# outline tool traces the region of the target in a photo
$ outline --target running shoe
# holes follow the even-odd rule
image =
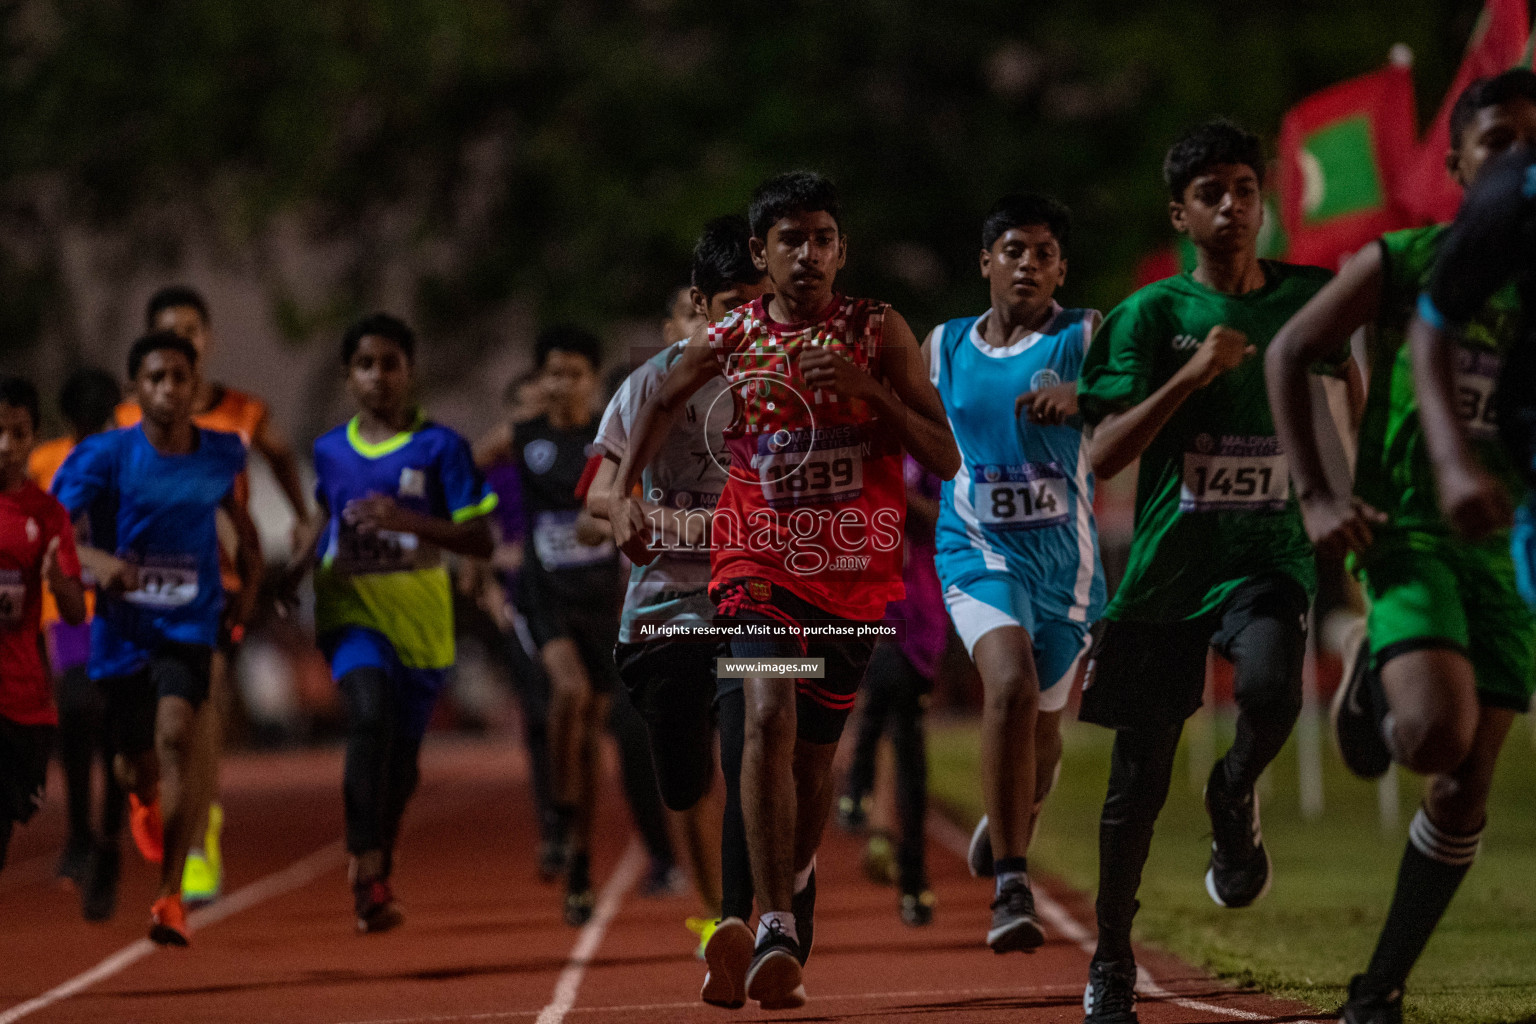
[[[757,944],[745,977],[745,991],[747,998],[757,1001],[763,1010],[797,1009],[805,1005],[806,997],[802,975],[802,958],[796,941],[785,933],[775,920],[761,941]]]
[[[1349,986],[1349,997],[1340,1010],[1339,1024],[1402,1024],[1403,1018],[1401,988],[1384,993],[1371,987],[1366,976],[1360,974],[1353,977]]]
[[[588,923],[593,916],[595,901],[593,890],[588,886],[578,888],[569,888],[564,898],[563,911],[565,923],[573,927],[581,927]]]
[[[812,948],[814,933],[814,914],[816,899],[816,869],[813,863],[806,887],[791,896],[791,910],[794,916],[796,930],[798,938],[798,959],[802,966],[807,962]]]
[[[836,810],[836,820],[839,827],[846,832],[857,834],[863,832],[867,827],[871,799],[867,796],[859,797],[849,794],[839,798]]]
[[[86,881],[94,843],[90,834],[80,835],[71,833],[55,867],[55,877],[68,885],[83,886]]]
[[[546,883],[553,882],[566,872],[568,864],[568,849],[564,840],[552,839],[540,840],[537,851],[537,869],[540,880]]]
[[[1212,824],[1213,842],[1205,883],[1208,894],[1220,907],[1239,908],[1249,906],[1268,893],[1272,879],[1272,865],[1262,838],[1258,794],[1251,788],[1241,793],[1231,793],[1226,781],[1223,758],[1213,766],[1205,790],[1204,803]]]
[[[967,851],[967,864],[972,877],[984,878],[995,877],[994,860],[990,836],[989,816],[983,815],[973,831]]]
[[[861,866],[866,878],[879,885],[896,885],[898,873],[894,845],[889,835],[881,830],[870,834],[861,858]]]
[[[685,928],[699,939],[695,954],[696,959],[704,960],[709,939],[720,922],[716,919],[689,916],[684,921]]]
[[[163,822],[158,797],[151,803],[146,805],[134,794],[129,793],[130,812],[129,816],[130,832],[137,848],[145,861],[152,864],[160,864],[164,856]]]
[[[207,827],[201,848],[189,851],[184,868],[182,884],[182,894],[185,904],[194,908],[213,902],[220,896],[222,879],[221,836],[223,821],[222,805],[215,802],[210,804]]]
[[[647,899],[660,899],[684,893],[689,888],[686,876],[676,864],[665,860],[653,860],[647,873],[639,887],[640,896]]]
[[[381,878],[368,881],[358,881],[353,884],[354,906],[359,934],[368,934],[388,931],[402,924],[404,920],[403,912],[395,901],[388,880]]]
[[[1391,754],[1384,735],[1382,725],[1389,708],[1379,674],[1372,668],[1369,639],[1362,638],[1342,683],[1333,696],[1330,718],[1335,741],[1347,768],[1357,776],[1368,780],[1382,777],[1391,766]]]
[[[932,923],[934,908],[937,902],[935,894],[925,886],[902,892],[899,903],[899,915],[904,924],[914,927],[922,927]]]
[[[92,922],[103,922],[111,919],[115,914],[117,903],[117,890],[120,871],[120,854],[116,841],[103,841],[92,850],[85,879],[81,891],[81,907],[83,919]]]
[[[1083,1005],[1085,1014],[1084,1024],[1140,1024],[1135,1009],[1137,968],[1133,961],[1107,961],[1093,960],[1090,965],[1089,981],[1085,989]]]
[[[1033,897],[1027,876],[1021,874],[1018,878],[1007,880],[991,905],[992,921],[987,937],[987,945],[996,953],[1021,952],[1032,953],[1044,943],[1044,932],[1037,916]]]
[[[149,931],[149,938],[158,945],[186,947],[190,945],[189,933],[187,928],[185,911],[180,896],[176,894],[158,898],[151,907],[151,927]]]
[[[704,941],[704,955],[707,971],[700,995],[702,1002],[731,1009],[742,1008],[747,997],[746,978],[754,956],[754,945],[751,930],[740,918],[730,917],[713,923],[712,929]]]

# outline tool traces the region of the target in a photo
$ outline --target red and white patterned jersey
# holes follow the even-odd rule
[[[886,304],[838,296],[815,321],[787,324],[776,322],[767,314],[768,295],[738,308],[708,327],[708,340],[731,393],[736,417],[724,435],[731,457],[730,475],[712,521],[712,581],[749,577],[767,578],[815,605],[844,618],[865,621],[880,620],[887,602],[903,597],[901,570],[905,499],[902,450],[894,430],[880,421],[868,403],[807,386],[799,368],[800,353],[811,347],[826,347],[867,371],[877,370]]]

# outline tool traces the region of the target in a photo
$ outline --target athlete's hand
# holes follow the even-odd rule
[[[1223,325],[1213,327],[1181,372],[1187,375],[1194,381],[1196,388],[1203,388],[1220,375],[1236,367],[1257,353],[1257,347],[1251,344],[1244,333]]]
[[[651,549],[650,542],[652,532],[650,523],[639,500],[630,495],[614,500],[610,505],[610,519],[615,543],[634,565],[646,565],[655,560],[659,553]]]
[[[98,578],[98,585],[109,592],[118,593],[134,591],[140,589],[140,580],[138,567],[121,559],[109,556],[110,560],[107,564],[108,572],[103,576]]]
[[[411,532],[410,514],[387,495],[371,494],[366,497],[349,501],[343,511],[343,518],[363,534],[372,534],[384,530],[403,532]]]
[[[799,359],[800,373],[809,387],[832,392],[843,398],[869,398],[876,386],[874,378],[846,358],[825,347],[808,347],[801,351]]]
[[[1339,557],[1348,551],[1362,552],[1373,543],[1372,527],[1384,524],[1388,516],[1354,496],[1339,497],[1330,495],[1324,496],[1303,497],[1298,501],[1308,536],[1320,554],[1330,557]]]
[[[1513,507],[1506,489],[1481,467],[1471,464],[1441,468],[1436,477],[1442,514],[1459,533],[1471,540],[1477,540],[1496,530],[1510,526],[1513,522]]]
[[[65,574],[60,567],[58,560],[58,553],[60,546],[60,539],[57,535],[50,540],[44,552],[41,563],[41,573],[42,577],[52,589],[57,590],[65,586],[69,578]]]
[[[1015,404],[1015,418],[1027,410],[1029,422],[1044,425],[1059,425],[1078,412],[1076,381],[1070,381],[1018,395]]]

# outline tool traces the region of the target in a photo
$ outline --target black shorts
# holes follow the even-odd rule
[[[48,724],[28,725],[0,716],[0,820],[26,823],[41,805],[44,794],[48,762],[52,751],[56,727]]]
[[[800,739],[817,744],[837,743],[854,704],[875,644],[873,635],[865,638],[814,636],[798,639],[729,639],[729,656],[736,658],[820,658],[824,664],[824,678],[797,680],[797,734]],[[716,606],[715,622],[720,625],[740,623],[786,624],[791,621],[802,626],[856,627],[867,624],[839,617],[764,579],[734,579],[710,587]],[[742,688],[742,679],[721,679],[717,692],[722,695]]]
[[[1265,671],[1246,675],[1259,678],[1259,685],[1299,689],[1309,599],[1303,587],[1288,575],[1276,574],[1253,578],[1237,588],[1217,612],[1195,619],[1166,622],[1120,621],[1103,620],[1096,625],[1085,674],[1079,719],[1114,729],[1170,726],[1184,721],[1202,705],[1208,647],[1235,664],[1241,677],[1249,660]]]
[[[713,702],[716,693],[715,660],[724,645],[673,640],[659,640],[640,643],[619,643],[612,653],[618,674],[649,733],[653,760],[663,801],[670,810],[681,811],[692,808],[710,788],[715,774],[715,720]]]
[[[588,675],[593,694],[610,695],[618,684],[612,651],[617,643],[621,608],[610,599],[608,594],[594,595],[591,604],[579,604],[566,597],[557,596],[541,585],[530,572],[525,571],[519,576],[516,606],[523,616],[535,648],[540,652],[555,639],[568,638],[574,643]]]
[[[98,679],[97,685],[104,697],[104,720],[112,750],[130,757],[145,753],[154,747],[157,714],[160,698],[178,697],[187,701],[196,710],[208,699],[210,684],[211,647],[193,644],[169,643],[160,648],[143,668],[130,675]]]

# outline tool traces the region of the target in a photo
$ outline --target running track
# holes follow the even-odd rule
[[[713,1022],[766,1019],[839,1022],[921,1018],[951,1024],[1079,1024],[1092,910],[1082,897],[1053,887],[1042,902],[1051,938],[1038,955],[997,957],[982,947],[990,888],[967,877],[962,861],[964,836],[941,821],[933,829],[929,864],[940,903],[933,927],[909,930],[894,915],[895,894],[861,879],[856,841],[830,830],[820,858],[816,942],[806,981],[812,1000],[802,1011],[775,1014],[715,1009],[695,1000],[703,972],[681,919],[695,910],[691,898],[641,899],[631,889],[643,863],[613,784],[605,794],[594,869],[602,899],[594,923],[579,932],[559,922],[559,890],[536,882],[523,756],[504,741],[430,742],[424,754],[422,789],[408,815],[397,866],[397,895],[409,916],[403,929],[377,937],[354,934],[340,843],[339,751],[240,755],[225,770],[229,878],[225,898],[192,919],[196,930],[191,950],[158,950],[143,940],[152,876],[126,843],[119,913],[107,926],[81,922],[75,897],[48,878],[63,826],[58,785],[45,812],[13,840],[10,865],[0,876],[0,1024],[61,1022],[371,1024]],[[1328,1020],[1301,1007],[1225,988],[1169,957],[1142,953],[1145,1024]]]

